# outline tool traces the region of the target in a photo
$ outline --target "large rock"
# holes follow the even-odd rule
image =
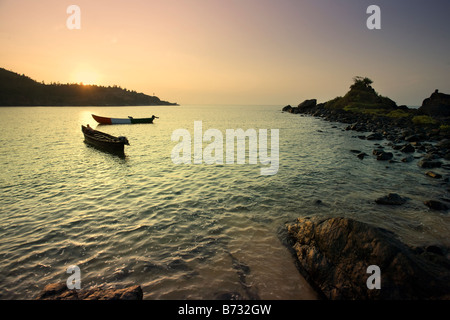
[[[288,105],[284,107],[283,106],[282,111],[287,112],[291,112],[293,108],[292,107],[291,105]]]
[[[424,114],[431,116],[437,116],[450,117],[450,95],[441,93],[439,93],[437,89],[431,96],[423,101],[422,106],[418,110],[419,113]]]
[[[298,259],[300,269],[306,278],[326,299],[387,299],[391,300],[406,299],[450,299],[450,262],[445,255],[449,249],[436,246],[439,250],[414,249],[402,243],[392,232],[347,218],[300,218],[294,223],[287,226],[288,232]],[[381,272],[381,289],[369,289],[367,285],[368,278],[372,275],[366,271],[371,264],[379,267]]]
[[[304,101],[298,105],[298,108],[308,108],[315,107],[317,104],[317,99],[309,99]]]
[[[62,283],[55,283],[45,286],[42,292],[38,295],[37,300],[143,300],[143,293],[141,287],[137,285],[121,289],[108,289],[92,288],[84,290],[68,290],[66,283],[60,282]]]
[[[308,99],[310,100],[306,100],[299,104],[297,108],[300,114],[301,113],[305,113],[316,107],[317,103],[317,100],[315,99]]]

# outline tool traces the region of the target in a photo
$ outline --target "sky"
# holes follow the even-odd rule
[[[241,0],[130,0],[126,1],[84,0],[0,0],[0,67],[28,76],[40,82],[79,83],[105,85],[116,85],[181,104],[296,105],[306,99],[314,99],[324,102],[346,93],[355,76],[365,76],[373,80],[375,91],[396,101],[398,105],[418,106],[436,89],[450,94],[450,1],[446,0]],[[371,15],[366,12],[370,4],[380,7],[381,29],[369,30],[366,23]],[[80,29],[69,29],[66,23],[70,16],[66,10],[71,4],[80,7]]]

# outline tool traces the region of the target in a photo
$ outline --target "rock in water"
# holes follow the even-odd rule
[[[415,134],[407,137],[405,137],[405,141],[412,142],[418,142],[422,140],[422,138],[418,135]]]
[[[382,197],[375,200],[375,201],[377,204],[386,205],[401,205],[405,203],[406,201],[406,199],[394,193],[390,193],[388,196]]]
[[[374,133],[369,135],[365,138],[368,140],[383,140],[384,137],[383,136],[381,133]]]
[[[292,108],[292,106],[290,105],[288,105],[284,107],[283,106],[282,111],[288,112],[291,112]]]
[[[300,218],[294,223],[286,226],[299,262],[299,267],[306,279],[328,299],[383,299],[394,300],[405,299],[409,300],[420,299],[450,299],[450,263],[446,257],[418,248],[414,249],[404,244],[390,231],[347,218]],[[381,289],[368,289],[367,282],[371,274],[367,272],[367,268],[372,265],[377,265],[381,271]],[[443,252],[448,252],[448,248],[438,248]]]
[[[377,148],[379,149],[374,149],[372,152],[372,154],[377,156],[383,153],[385,151],[381,148]]]
[[[414,159],[414,157],[410,156],[408,156],[400,160],[403,162],[404,162],[408,163],[413,161]]]
[[[246,277],[250,274],[250,267],[236,258],[230,253],[228,253],[231,258],[232,264],[233,269],[235,269],[239,277],[239,281],[249,300],[258,300],[260,299],[258,295],[253,289],[251,285],[247,283]]]
[[[418,166],[422,168],[436,168],[441,167],[442,163],[443,162],[438,161],[434,161],[426,159],[423,159],[418,162]]]
[[[377,160],[383,161],[390,160],[393,158],[393,153],[389,152],[382,152],[377,155]]]
[[[356,156],[360,159],[363,160],[366,155],[367,157],[367,154],[363,152],[364,153],[360,153]]]
[[[413,153],[415,152],[415,148],[411,144],[407,144],[401,148],[400,151],[404,153]]]
[[[424,204],[430,208],[430,209],[435,210],[444,211],[449,209],[447,205],[439,201],[433,200],[429,200],[424,202]]]
[[[441,148],[450,149],[450,139],[444,139],[442,140],[437,143],[436,142],[436,147]]]
[[[141,287],[137,285],[121,289],[106,289],[94,288],[83,290],[68,290],[66,283],[54,283],[46,286],[36,299],[39,300],[143,300],[143,293]]]

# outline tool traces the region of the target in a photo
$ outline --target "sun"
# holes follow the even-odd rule
[[[99,75],[95,70],[89,69],[78,69],[73,73],[72,77],[72,81],[76,83],[81,83],[85,85],[98,85],[100,80],[100,76]]]

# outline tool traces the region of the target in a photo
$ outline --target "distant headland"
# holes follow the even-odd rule
[[[40,83],[24,75],[21,75],[0,67],[0,106],[138,106],[171,105],[178,105],[178,104],[160,100],[158,97],[146,95],[146,94],[128,90],[115,85],[106,87],[94,85],[50,83],[50,84]]]

